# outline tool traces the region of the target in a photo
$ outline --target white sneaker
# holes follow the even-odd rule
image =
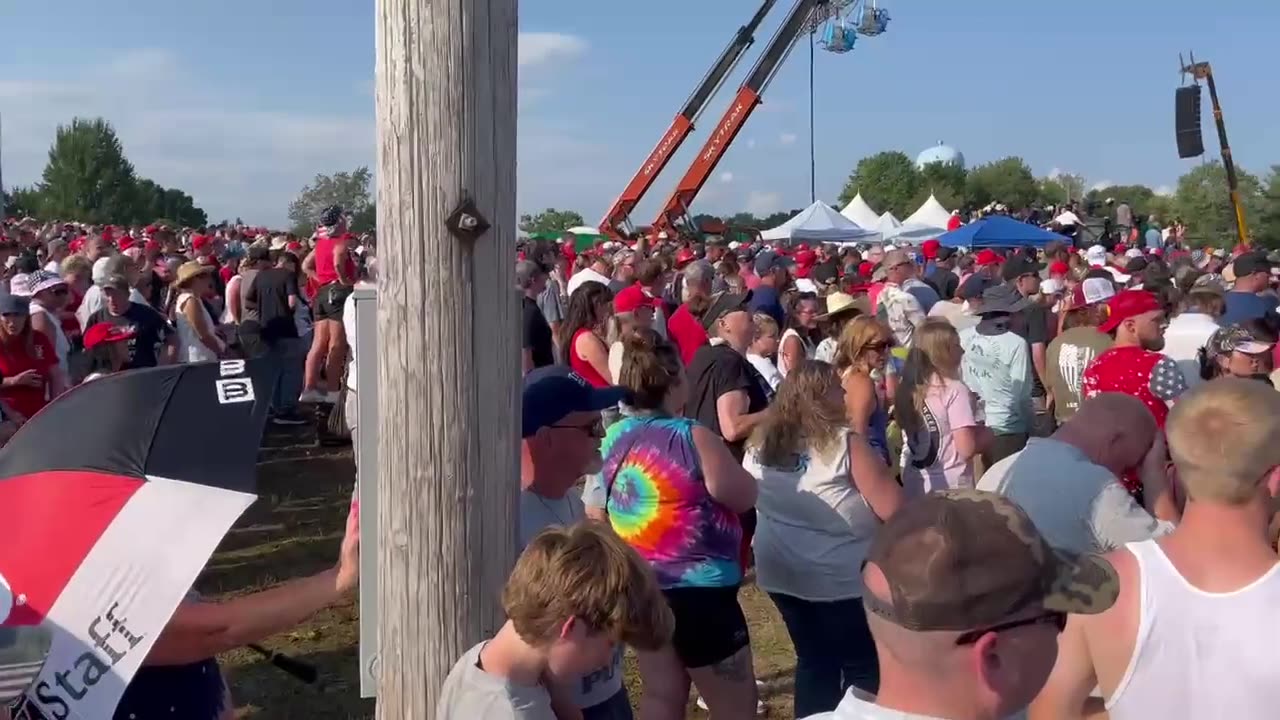
[[[340,391],[331,391],[321,395],[319,402],[334,405],[340,400]]]
[[[325,395],[317,390],[315,389],[305,389],[300,395],[298,401],[302,403],[319,403],[324,401]]]
[[[704,711],[709,711],[709,708],[701,695],[698,695],[695,702],[698,708]],[[760,716],[765,715],[765,705],[761,699],[758,699],[757,704],[756,714]],[[763,687],[763,682],[757,679],[756,683],[758,694],[759,695]]]

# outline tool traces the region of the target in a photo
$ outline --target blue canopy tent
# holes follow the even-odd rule
[[[1051,241],[1071,242],[1068,237],[1001,215],[993,215],[965,225],[955,230],[941,235],[937,238],[943,247],[988,248],[1010,248],[1032,246],[1041,248]]]

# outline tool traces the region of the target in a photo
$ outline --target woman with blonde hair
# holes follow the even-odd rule
[[[776,320],[767,314],[758,312],[751,316],[755,331],[754,338],[746,354],[746,358],[751,364],[769,384],[775,392],[782,381],[782,376],[777,367],[774,359],[778,352],[780,341],[780,331]]]
[[[963,352],[957,330],[944,320],[935,318],[927,320],[917,330],[897,387],[894,406],[896,419],[903,431],[904,443],[902,462],[903,489],[907,497],[916,497],[932,491],[974,487],[974,460],[990,440],[991,434],[976,418],[974,395],[961,380],[961,363]]]
[[[804,717],[833,710],[851,685],[874,695],[878,684],[877,656],[861,605],[861,570],[870,542],[881,523],[892,515],[902,503],[902,492],[876,450],[849,428],[841,379],[830,364],[807,360],[795,368],[782,383],[776,399],[749,442],[744,467],[759,480],[758,521],[754,545],[758,586],[769,594],[783,618],[797,654],[794,684],[794,716]]]
[[[842,331],[838,345],[835,364],[845,393],[846,416],[851,430],[866,439],[869,444],[878,451],[885,462],[889,464],[888,435],[889,416],[886,408],[887,404],[880,385],[895,342],[893,333],[885,323],[872,316],[860,316],[848,323]]]

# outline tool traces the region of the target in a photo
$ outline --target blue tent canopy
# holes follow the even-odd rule
[[[993,215],[968,224],[938,237],[939,242],[946,247],[987,248],[1007,248],[1032,246],[1040,248],[1052,241],[1071,242],[1067,237],[1002,215]]]

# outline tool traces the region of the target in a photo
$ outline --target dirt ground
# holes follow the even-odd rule
[[[334,563],[353,486],[354,472],[350,450],[315,448],[309,431],[283,432],[270,428],[258,467],[259,498],[223,542],[197,586],[202,593],[224,598],[260,589],[319,571]],[[261,644],[317,666],[321,676],[319,687],[306,686],[281,672],[248,650],[237,651],[221,657],[241,718],[335,720],[373,718],[373,702],[358,698],[357,651],[358,627],[356,606],[349,604],[322,613],[295,631],[270,638]],[[757,676],[764,684],[762,695],[770,718],[791,718],[791,692],[794,657],[786,631],[770,600],[753,586],[747,586],[740,596],[750,624]],[[632,659],[628,657],[626,681],[634,701],[642,690]],[[707,716],[691,704],[690,718]]]

